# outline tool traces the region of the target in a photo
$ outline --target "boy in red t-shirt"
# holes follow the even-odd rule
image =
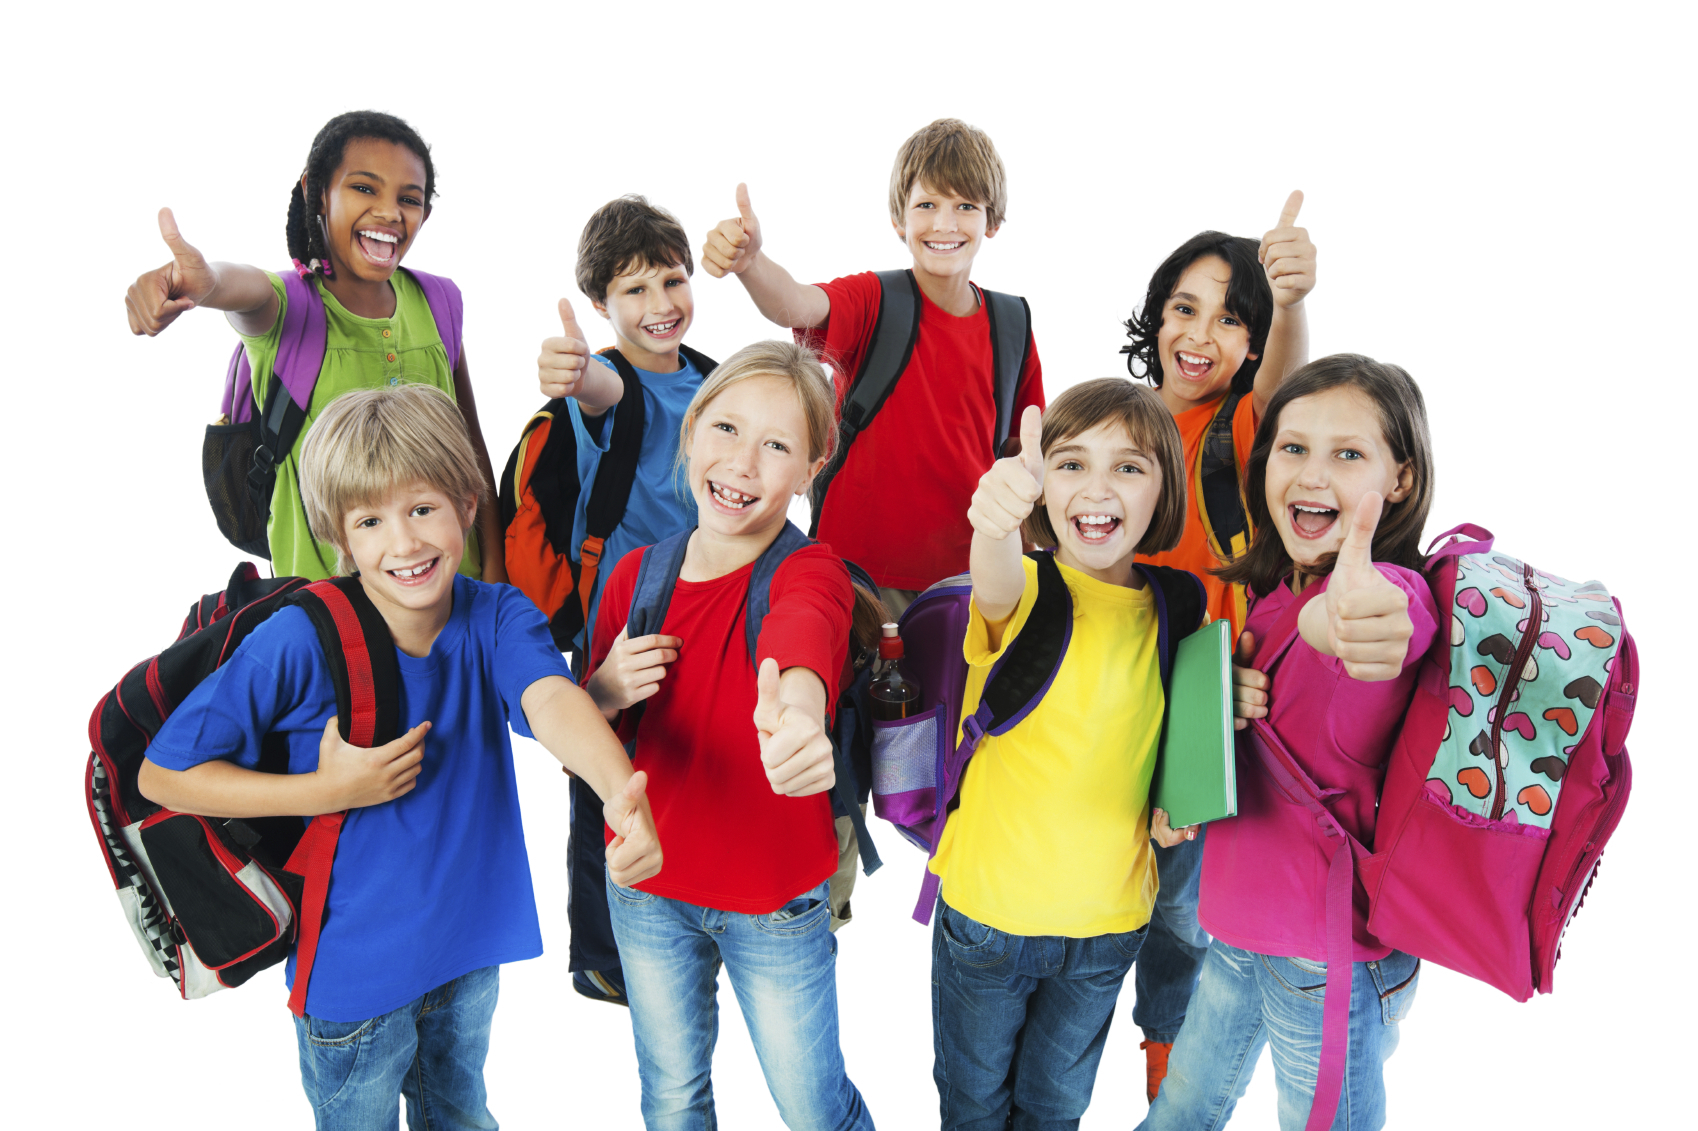
[[[1150,380],[1180,429],[1187,475],[1187,518],[1178,546],[1163,553],[1138,556],[1139,561],[1191,570],[1204,581],[1211,619],[1230,619],[1235,633],[1244,628],[1244,587],[1224,582],[1210,572],[1246,549],[1252,535],[1241,496],[1244,471],[1263,411],[1285,377],[1305,362],[1308,345],[1304,298],[1315,283],[1315,249],[1305,230],[1294,225],[1303,194],[1292,192],[1276,226],[1259,242],[1208,230],[1186,241],[1155,270],[1142,308],[1126,324],[1132,343],[1124,348],[1131,372]],[[1136,964],[1134,1021],[1145,1035],[1147,1097],[1153,1102],[1166,1071],[1167,1056],[1184,1019],[1210,940],[1197,915],[1203,836],[1156,850],[1159,890],[1146,942]]]
[[[899,613],[920,589],[967,568],[971,529],[965,517],[978,480],[994,461],[997,424],[991,327],[982,293],[968,277],[982,242],[998,232],[1006,213],[1006,175],[1001,159],[985,133],[956,119],[940,119],[911,136],[899,150],[891,176],[889,204],[892,225],[912,255],[911,274],[920,294],[918,331],[907,366],[871,424],[857,436],[830,485],[818,515],[817,536],[873,575],[893,613]],[[767,319],[796,331],[798,340],[819,351],[832,366],[839,408],[867,353],[879,315],[882,285],[873,271],[818,285],[802,285],[761,250],[763,237],[744,185],[737,189],[738,217],[724,221],[707,235],[701,265],[713,277],[736,274]],[[1009,421],[1018,421],[1027,405],[1045,405],[1039,359],[1029,334]],[[892,485],[900,485],[900,500],[893,506]]]

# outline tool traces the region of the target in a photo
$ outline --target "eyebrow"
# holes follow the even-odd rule
[[[1063,454],[1068,454],[1085,451],[1084,445],[1075,443],[1057,445],[1048,452],[1050,458]],[[1151,454],[1134,447],[1123,447],[1114,454],[1118,456],[1132,455],[1146,459],[1155,459]]]
[[[363,170],[350,170],[348,176],[365,176],[381,184],[388,183],[382,176],[374,172]],[[423,187],[415,183],[409,183],[402,186],[402,191],[409,191],[423,192]]]

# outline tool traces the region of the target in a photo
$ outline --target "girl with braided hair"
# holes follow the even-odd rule
[[[349,390],[407,383],[429,383],[454,397],[464,417],[488,486],[495,479],[478,421],[465,352],[459,341],[459,291],[450,281],[398,268],[430,213],[435,190],[434,166],[428,146],[406,122],[386,113],[357,110],[332,118],[316,135],[290,200],[286,233],[293,271],[305,286],[254,266],[210,262],[182,237],[169,208],[159,211],[160,231],[172,254],[170,263],[141,275],[127,292],[126,305],[132,333],[154,336],[194,306],[222,310],[246,346],[256,410],[265,405],[283,340],[284,315],[291,299],[322,304],[326,331],[324,359],[293,448],[277,460],[267,534],[275,573],[320,578],[336,575],[336,550],[314,538],[306,521],[298,479],[298,450],[318,413],[336,397]],[[496,507],[491,500],[479,509],[478,529],[470,535],[460,570],[488,581],[506,581]],[[433,312],[450,311],[455,325],[439,327]]]

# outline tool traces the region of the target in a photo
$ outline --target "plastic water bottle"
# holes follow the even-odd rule
[[[902,674],[900,662],[904,654],[904,647],[895,622],[882,625],[882,634],[879,645],[879,654],[884,663],[883,669],[872,681],[869,690],[874,721],[894,721],[907,718],[920,710],[920,687]]]

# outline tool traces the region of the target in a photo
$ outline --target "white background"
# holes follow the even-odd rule
[[[286,200],[314,132],[333,113],[371,106],[404,115],[434,147],[441,197],[408,261],[455,278],[467,292],[466,341],[486,436],[498,467],[538,397],[533,359],[571,285],[575,241],[594,206],[634,190],[675,211],[697,243],[747,180],[773,256],[803,281],[904,264],[884,206],[889,165],[900,140],[935,117],[958,115],[989,131],[1010,170],[1010,216],[974,269],[978,282],[1029,296],[1049,392],[1121,369],[1121,326],[1164,254],[1202,227],[1260,236],[1294,186],[1321,258],[1310,310],[1314,355],[1349,349],[1405,365],[1423,385],[1434,425],[1439,485],[1431,532],[1468,519],[1495,529],[1502,547],[1569,578],[1601,578],[1621,598],[1645,660],[1633,802],[1558,966],[1557,994],[1527,1004],[1430,967],[1387,1073],[1392,1124],[1668,1125],[1689,1119],[1691,880],[1691,744],[1676,667],[1691,558],[1692,256],[1690,9],[1673,5],[1139,5],[857,5],[853,16],[810,6],[553,5],[521,13],[494,5],[290,5],[34,8],[7,18],[4,179],[8,514],[5,715],[12,735],[7,855],[8,1121],[15,1126],[296,1127],[308,1124],[280,975],[190,1004],[152,977],[117,909],[80,800],[86,713],[129,665],[168,643],[192,597],[221,586],[237,559],[206,513],[197,453],[234,335],[215,314],[192,312],[156,341],[129,337],[120,300],[130,280],[167,258],[153,216],[165,204],[208,256],[281,268]],[[488,1070],[492,1108],[508,1127],[641,1125],[627,1014],[567,989],[564,860],[566,782],[543,752],[519,742],[525,821],[548,954],[507,968]],[[856,892],[857,922],[840,937],[839,987],[846,1061],[882,1128],[933,1127],[927,932],[907,920],[922,860],[880,824],[889,866]],[[714,1080],[724,1127],[779,1126],[729,992]],[[1127,990],[1084,1126],[1125,1128],[1143,1116],[1142,1065]],[[734,283],[696,274],[693,344],[716,357],[774,333]],[[1272,1072],[1265,1060],[1233,1126],[1273,1128]]]

